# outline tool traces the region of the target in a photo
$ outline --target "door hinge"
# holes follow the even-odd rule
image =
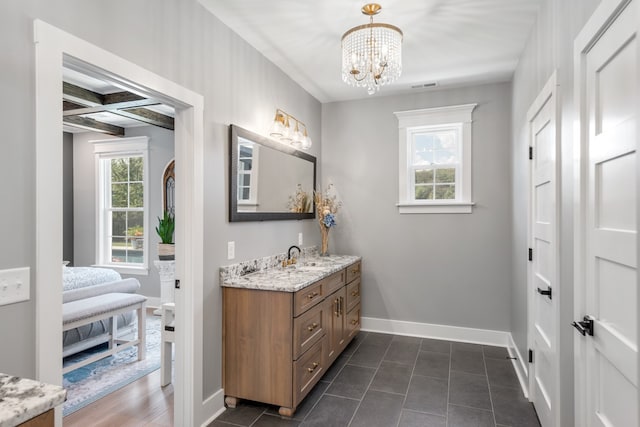
[[[531,146],[529,146],[529,159],[532,160],[533,158],[533,147]]]
[[[533,363],[533,351],[534,350],[530,349],[528,351],[528,361],[529,363]]]
[[[180,286],[180,281],[179,279],[175,279],[175,289],[180,289],[181,285]]]
[[[529,261],[533,261],[533,250],[534,249],[530,248],[528,250],[528,259]]]

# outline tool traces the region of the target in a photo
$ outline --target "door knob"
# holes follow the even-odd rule
[[[572,326],[578,330],[583,336],[587,335],[592,336],[594,335],[594,323],[593,319],[588,316],[584,316],[583,321],[572,322]]]

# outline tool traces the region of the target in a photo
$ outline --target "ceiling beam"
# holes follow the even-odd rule
[[[74,103],[86,106],[92,106],[101,105],[104,103],[104,99],[103,95],[97,93],[80,87],[67,82],[63,82],[63,100],[70,101]]]
[[[63,123],[67,125],[103,133],[115,136],[124,136],[125,132],[124,128],[117,126],[101,122],[85,117],[72,116],[63,118]]]
[[[128,101],[111,104],[107,104],[98,106],[81,108],[77,109],[64,111],[62,116],[73,116],[105,112],[114,112],[118,110],[153,105],[159,105],[160,102],[150,99],[141,99],[143,100]]]
[[[174,130],[174,118],[146,108],[133,108],[124,110],[111,111],[111,113],[149,124],[171,130]]]

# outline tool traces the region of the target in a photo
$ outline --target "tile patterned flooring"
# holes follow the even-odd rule
[[[482,427],[487,426],[504,427],[508,426],[517,427],[540,426],[532,404],[525,399],[505,348],[375,333],[361,332],[334,363],[315,387],[300,405],[292,419],[281,418],[277,412],[277,407],[251,402],[243,402],[235,409],[228,409],[208,427],[228,427],[232,426],[261,427],[315,426],[322,427]]]

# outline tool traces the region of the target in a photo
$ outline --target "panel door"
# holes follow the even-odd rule
[[[534,352],[534,356],[530,372],[530,382],[531,398],[543,427],[555,426],[558,409],[558,350],[557,335],[559,292],[557,280],[557,178],[557,157],[556,106],[556,86],[554,74],[536,100],[530,111],[530,138],[532,150],[530,195],[531,199],[531,237],[532,253],[530,271],[530,292],[532,315],[532,327],[530,331],[531,346]]]
[[[587,320],[593,320],[593,336],[586,335],[586,418],[588,426],[613,426],[622,427],[638,425],[637,273],[636,150],[636,96],[638,89],[638,43],[636,34],[638,1],[634,0],[621,12],[585,55],[585,87],[588,127],[587,137],[586,202],[584,262],[585,300]]]

